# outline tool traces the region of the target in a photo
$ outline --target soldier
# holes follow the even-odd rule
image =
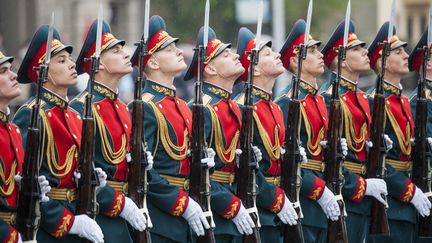
[[[213,172],[210,176],[211,182],[211,206],[214,213],[214,220],[216,225],[215,234],[216,242],[233,242],[243,234],[253,234],[254,223],[240,200],[235,194],[237,186],[235,182],[236,160],[236,153],[240,155],[239,143],[241,123],[240,110],[236,103],[230,99],[232,87],[234,83],[245,71],[239,60],[239,56],[230,49],[231,44],[222,43],[216,36],[215,32],[209,27],[206,59],[204,62],[204,82],[202,87],[203,93],[203,101],[205,117],[205,137],[208,146],[213,148],[216,152],[215,164],[215,168]],[[196,52],[184,78],[185,82],[191,79],[197,75],[198,65],[198,56]],[[201,28],[198,34],[196,42],[196,46],[203,45],[203,28]],[[254,152],[259,160],[262,155],[258,148],[254,146]]]
[[[424,85],[424,91],[426,99],[427,104],[427,108],[426,131],[427,141],[432,148],[432,103],[430,99],[431,95],[432,87],[432,63],[429,59],[426,65]],[[422,68],[423,55],[422,48],[427,45],[427,41],[428,27],[424,32],[417,44],[411,53],[409,57],[409,67],[410,71],[414,71],[421,74]],[[410,99],[412,113],[414,118],[416,117],[416,107],[418,91],[417,87],[412,93]],[[431,239],[421,239],[417,238],[415,242],[427,242]]]
[[[144,71],[147,76],[147,80],[144,87],[142,97],[145,102],[145,109],[144,134],[148,149],[153,153],[155,162],[154,169],[149,171],[149,191],[147,199],[149,211],[153,224],[158,226],[151,229],[152,242],[187,242],[192,240],[190,232],[190,228],[198,235],[204,235],[204,228],[210,228],[201,208],[198,203],[188,196],[188,178],[190,171],[190,163],[188,155],[192,121],[192,115],[185,102],[176,96],[176,92],[173,82],[176,75],[187,68],[182,50],[176,47],[177,38],[171,37],[166,31],[166,24],[160,16],[155,15],[150,18],[149,24],[148,54],[143,61]],[[215,151],[207,150],[209,158],[205,158],[200,161],[210,167],[214,165],[213,159]],[[137,49],[131,59],[133,65],[138,65],[139,51]]]
[[[97,192],[97,198],[100,208],[100,213],[96,219],[105,236],[105,242],[133,242],[128,230],[127,221],[135,230],[144,231],[146,219],[132,200],[126,196],[127,192],[127,182],[128,168],[127,164],[131,127],[130,115],[126,106],[118,97],[118,85],[120,78],[133,71],[129,56],[123,48],[125,41],[117,39],[111,32],[108,23],[102,22],[101,50],[99,71],[95,75],[93,98],[92,102],[95,125],[95,154],[94,158],[95,166],[102,168],[108,174],[107,185]],[[89,29],[84,43],[76,62],[78,74],[86,73],[90,74],[90,63],[84,60],[94,55],[95,51],[97,20],[95,20]],[[71,102],[71,106],[83,116],[84,112],[85,97],[88,93],[86,89]],[[152,158],[148,158],[151,167]]]
[[[392,39],[390,40],[391,48],[390,54],[387,58],[386,62],[383,88],[386,100],[385,115],[386,116],[385,133],[389,135],[390,139],[395,142],[387,154],[386,161],[387,174],[384,179],[388,187],[388,215],[390,230],[390,236],[371,236],[368,241],[373,242],[413,242],[414,238],[414,229],[416,221],[416,209],[422,215],[429,215],[431,205],[429,201],[422,191],[410,180],[410,172],[412,167],[411,154],[412,147],[410,141],[413,136],[414,124],[408,99],[402,93],[402,87],[400,83],[401,78],[409,72],[408,63],[408,55],[405,51],[406,42],[401,41],[396,35],[396,31],[394,28]],[[370,67],[374,70],[376,74],[380,74],[381,70],[381,64],[382,46],[377,44],[387,40],[387,35],[389,28],[389,23],[387,22],[382,26],[374,40],[368,48],[368,53],[370,60]],[[373,100],[375,89],[373,88],[368,91],[370,101]]]
[[[41,105],[39,114],[40,120],[41,137],[40,144],[41,148],[40,169],[40,174],[45,176],[52,188],[48,194],[50,201],[42,202],[40,207],[41,215],[40,227],[37,234],[37,242],[73,242],[79,240],[81,236],[94,242],[103,242],[103,234],[97,223],[86,215],[76,215],[76,204],[77,188],[73,173],[77,168],[77,161],[81,138],[81,120],[79,114],[69,108],[67,94],[68,88],[77,83],[77,74],[71,57],[72,47],[62,43],[58,32],[54,29],[51,52],[51,60],[49,64],[48,79],[43,85],[41,93]],[[26,53],[18,72],[18,82],[23,83],[31,83],[37,81],[38,72],[34,68],[45,62],[46,40],[49,27],[45,24],[37,30]],[[32,107],[36,102],[35,97],[31,97],[24,105],[20,107],[15,116],[14,121],[20,129],[24,145],[26,141]],[[101,169],[97,169],[99,179],[103,185],[106,176]]]
[[[386,185],[383,179],[365,179],[368,146],[371,146],[369,139],[371,120],[369,104],[366,94],[358,88],[358,82],[360,74],[370,70],[368,52],[364,47],[366,42],[360,41],[355,33],[355,26],[350,20],[346,55],[346,59],[341,66],[341,77],[339,89],[341,107],[342,125],[342,132],[341,137],[346,138],[348,146],[348,153],[344,160],[344,169],[343,173],[345,180],[342,192],[347,212],[346,222],[349,242],[364,242],[369,228],[369,217],[371,206],[370,200],[367,196],[372,196],[384,204],[386,203],[380,194],[388,195]],[[336,49],[343,44],[345,21],[341,21],[322,50],[325,65],[332,71],[330,79],[321,87],[320,92],[326,100],[327,107],[329,108],[332,91],[333,81],[338,77],[336,76],[338,61]]]
[[[304,217],[302,224],[305,242],[326,242],[327,238],[327,233],[328,217],[332,220],[337,220],[340,214],[339,206],[333,193],[326,187],[323,178],[323,173],[325,165],[323,148],[325,150],[326,138],[326,132],[328,124],[328,117],[324,98],[318,94],[318,89],[316,78],[324,72],[324,66],[323,55],[319,52],[318,47],[321,42],[314,40],[310,35],[307,47],[307,54],[306,58],[303,62],[303,67],[301,71],[301,80],[299,80],[299,100],[301,104],[301,124],[300,137],[302,144],[306,144],[306,152],[308,160],[307,164],[302,165],[302,176],[303,180],[300,192],[300,200]],[[285,68],[293,74],[297,73],[298,57],[298,51],[297,46],[304,43],[306,24],[304,20],[300,19],[294,25],[285,43],[280,52],[282,62]],[[280,105],[285,119],[288,113],[288,107],[291,95],[291,86],[287,86],[282,92],[279,98],[276,99],[276,104]]]
[[[284,143],[285,131],[285,126],[282,112],[279,106],[272,102],[272,89],[277,77],[284,72],[284,68],[280,58],[280,54],[271,50],[271,41],[265,43],[261,43],[259,54],[259,61],[257,66],[255,66],[253,85],[252,89],[254,108],[254,119],[253,144],[258,146],[263,153],[263,158],[260,162],[260,170],[257,174],[258,193],[257,198],[257,204],[261,226],[260,233],[262,242],[282,242],[281,227],[281,223],[292,225],[297,224],[297,214],[294,209],[292,204],[280,187],[281,159],[281,149]],[[240,61],[245,69],[244,73],[240,76],[239,80],[244,81],[248,81],[248,70],[250,67],[249,52],[256,47],[255,36],[248,28],[240,28],[238,35],[237,53],[240,55]],[[244,102],[245,93],[241,93],[235,100],[241,106]],[[300,148],[306,160],[304,148]]]

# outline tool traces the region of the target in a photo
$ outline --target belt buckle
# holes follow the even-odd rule
[[[234,181],[235,179],[235,174],[234,173],[230,173],[228,179],[229,186],[230,184],[231,186]]]
[[[188,186],[190,186],[189,179],[185,179],[183,183],[183,186],[184,190],[189,190],[190,187]]]
[[[73,190],[69,189],[67,189],[66,192],[66,198],[69,203],[71,203],[75,198],[74,199],[74,194],[75,194]]]
[[[279,186],[280,186],[280,177],[279,176],[275,176],[273,182],[274,185]]]
[[[407,163],[406,167],[407,171],[411,171],[412,169],[412,163],[411,162],[407,162]]]
[[[16,221],[16,214],[15,213],[11,213],[10,217],[9,215],[9,220],[11,225],[15,225]]]
[[[123,194],[127,195],[128,189],[128,183],[123,183],[122,188],[122,190]]]
[[[325,163],[323,162],[321,162],[320,166],[321,172],[324,172],[325,170]]]
[[[365,175],[367,171],[367,169],[364,163],[363,165],[362,163],[361,167],[361,171],[362,175]]]

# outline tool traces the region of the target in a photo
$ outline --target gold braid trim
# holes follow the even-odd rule
[[[126,153],[126,136],[124,133],[122,136],[122,142],[121,146],[118,151],[114,151],[114,148],[111,146],[109,141],[107,132],[102,118],[98,112],[94,104],[93,103],[93,108],[92,110],[98,130],[101,136],[101,143],[102,153],[105,160],[110,163],[114,165],[120,164],[125,159]]]
[[[8,241],[6,242],[9,243],[13,243],[17,242],[17,232],[16,230],[12,232]]]
[[[5,168],[2,167],[4,166],[0,166],[0,177],[3,182],[4,186],[4,187],[1,187],[0,185],[0,194],[5,197],[10,196],[12,193],[15,187],[15,182],[14,178],[16,173],[17,164],[16,160],[13,160],[12,165],[12,167],[8,178],[6,180],[6,175]],[[8,186],[8,190],[6,191],[3,189],[7,186]]]
[[[72,216],[68,214],[69,215],[65,215],[62,219],[61,218],[62,222],[58,229],[54,232],[54,236],[57,238],[61,238],[62,237],[67,233],[68,227],[69,226],[71,222]]]
[[[238,128],[230,144],[226,150],[225,147],[223,140],[222,135],[221,125],[215,110],[209,105],[207,106],[209,110],[211,115],[212,131],[210,142],[211,143],[213,135],[214,133],[215,137],[215,146],[217,154],[221,161],[225,164],[227,164],[233,162],[235,157],[235,150],[237,146],[239,139],[240,132]],[[227,160],[224,155],[228,155],[229,153],[229,157]]]
[[[300,105],[302,116],[305,126],[306,131],[308,136],[307,141],[307,148],[309,152],[312,156],[317,156],[321,153],[322,149],[320,142],[324,137],[325,128],[324,126],[320,129],[318,133],[318,137],[315,144],[312,144],[313,136],[313,132],[311,126],[312,126],[307,118],[307,115],[305,110],[302,104],[300,104]]]
[[[360,129],[360,138],[356,138],[356,134],[357,134],[354,124],[352,115],[347,105],[341,98],[340,102],[342,110],[343,121],[343,125],[345,132],[345,136],[347,141],[348,147],[352,152],[358,153],[362,151],[366,142],[365,138],[367,134],[367,124],[365,121],[362,125]],[[353,141],[356,145],[360,143],[362,145],[358,148],[355,148],[358,146],[353,146]]]
[[[259,134],[262,139],[265,149],[271,160],[278,160],[280,157],[280,144],[278,135],[279,133],[279,127],[277,126],[274,127],[274,139],[275,143],[273,147],[271,141],[267,132],[263,126],[258,116],[255,112],[253,112],[253,116],[257,125],[257,127]]]
[[[406,125],[406,130],[405,137],[396,119],[390,110],[390,109],[386,103],[385,108],[385,110],[391,124],[396,135],[401,151],[404,155],[410,155],[411,153],[411,144],[410,140],[411,136],[410,124],[408,121]]]
[[[188,132],[187,128],[185,128],[183,136],[184,140],[183,141],[183,145],[179,146],[175,145],[170,138],[169,130],[166,121],[165,117],[163,114],[156,105],[152,102],[148,102],[154,110],[158,127],[159,129],[159,133],[158,137],[160,137],[163,146],[167,154],[174,160],[180,161],[186,158],[187,157],[187,153],[181,154],[180,153],[187,150],[189,141]]]
[[[54,138],[51,126],[46,116],[45,112],[40,112],[40,116],[41,116],[44,129],[44,133],[47,137],[46,152],[47,163],[50,171],[52,175],[58,178],[62,178],[70,173],[73,164],[73,160],[78,158],[78,153],[77,148],[75,144],[71,146],[71,147],[67,152],[65,161],[63,165],[59,165],[57,162],[55,145]],[[66,170],[62,173],[54,172],[53,167],[57,171]]]

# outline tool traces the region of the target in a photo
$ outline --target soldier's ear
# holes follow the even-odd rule
[[[155,56],[153,56],[148,60],[147,65],[149,69],[154,70],[159,69],[159,65],[158,61],[153,57]]]
[[[209,64],[205,66],[204,71],[204,72],[209,76],[217,75],[217,71],[215,67]]]

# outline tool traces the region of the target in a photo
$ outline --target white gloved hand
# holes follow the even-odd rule
[[[21,234],[19,232],[18,235],[18,239],[17,243],[23,243],[22,240]]]
[[[80,237],[85,238],[95,243],[105,242],[104,241],[104,237],[101,229],[98,224],[94,220],[83,214],[84,215],[76,215],[73,223],[68,233],[77,235]]]
[[[426,139],[430,147],[432,148],[432,137],[427,137]]]
[[[236,157],[235,155],[235,159],[237,167],[238,168],[239,168],[240,158],[241,153],[242,155],[242,150],[238,148],[235,150]]]
[[[126,220],[133,228],[139,231],[144,231],[146,227],[146,219],[144,215],[136,205],[130,198],[126,197],[125,198],[125,204],[123,209],[119,216]]]
[[[207,148],[206,151],[207,157],[202,159],[201,158],[201,163],[204,164],[206,164],[208,168],[211,168],[215,166],[215,163],[214,158],[216,154],[214,150],[211,148]]]
[[[146,151],[147,161],[148,165],[146,166],[146,170],[151,170],[153,167],[153,163],[154,163],[153,159],[154,159],[151,152],[150,151]]]
[[[387,205],[386,201],[383,199],[382,195],[383,195],[387,196],[388,192],[387,191],[387,187],[385,181],[382,179],[370,178],[365,180],[366,182],[366,188],[365,195],[370,196],[372,196],[382,203],[382,204]]]
[[[233,222],[236,226],[238,230],[241,234],[251,235],[253,233],[253,229],[255,226],[255,225],[252,219],[249,214],[246,210],[242,203],[237,214],[232,220]]]
[[[261,161],[262,159],[262,153],[260,149],[256,146],[252,146],[253,152],[255,156],[256,160],[257,163]]]
[[[342,153],[344,157],[347,156],[348,152],[348,147],[347,142],[345,138],[341,138],[340,141],[340,142]]]
[[[373,142],[369,140],[366,140],[365,144],[368,149],[372,148],[373,146]]]
[[[95,189],[98,190],[100,188],[104,187],[106,184],[107,174],[100,168],[98,167],[93,170],[96,172],[96,173],[98,177],[100,185]]]
[[[125,157],[127,162],[128,163],[132,161],[131,153],[126,153]]]
[[[329,217],[332,221],[336,221],[340,215],[340,210],[335,196],[326,186],[320,199],[317,200],[317,203],[321,206],[328,219]]]
[[[393,147],[393,142],[387,134],[384,134],[384,141],[386,149],[386,152],[390,151]]]
[[[40,186],[41,193],[40,198],[41,196],[41,202],[45,202],[49,201],[49,197],[45,195],[51,190],[51,189],[49,182],[44,175],[42,175],[38,177],[39,186]]]
[[[81,173],[77,170],[74,170],[73,174],[74,176],[73,181],[74,179],[77,189],[79,186],[79,181],[81,177]]]
[[[283,155],[286,153],[286,149],[285,148],[281,146],[280,149],[280,154]]]
[[[209,230],[210,226],[199,204],[189,197],[189,201],[185,211],[182,216],[189,224],[192,229],[197,235],[197,236],[201,236],[205,235],[204,228]]]
[[[308,161],[306,152],[304,148],[304,146],[303,148],[300,144],[299,147],[299,151],[300,155],[302,158],[301,165],[303,165],[307,164]]]
[[[277,215],[281,221],[285,224],[294,225],[298,224],[297,223],[298,216],[292,204],[289,199],[285,196],[284,195],[285,199],[284,204],[281,210]]]
[[[328,147],[327,146],[327,140],[322,140],[318,143],[324,148]]]
[[[425,217],[430,215],[431,203],[427,197],[422,191],[421,189],[416,186],[415,192],[413,197],[411,201],[411,204],[413,204],[419,213],[422,217]]]

